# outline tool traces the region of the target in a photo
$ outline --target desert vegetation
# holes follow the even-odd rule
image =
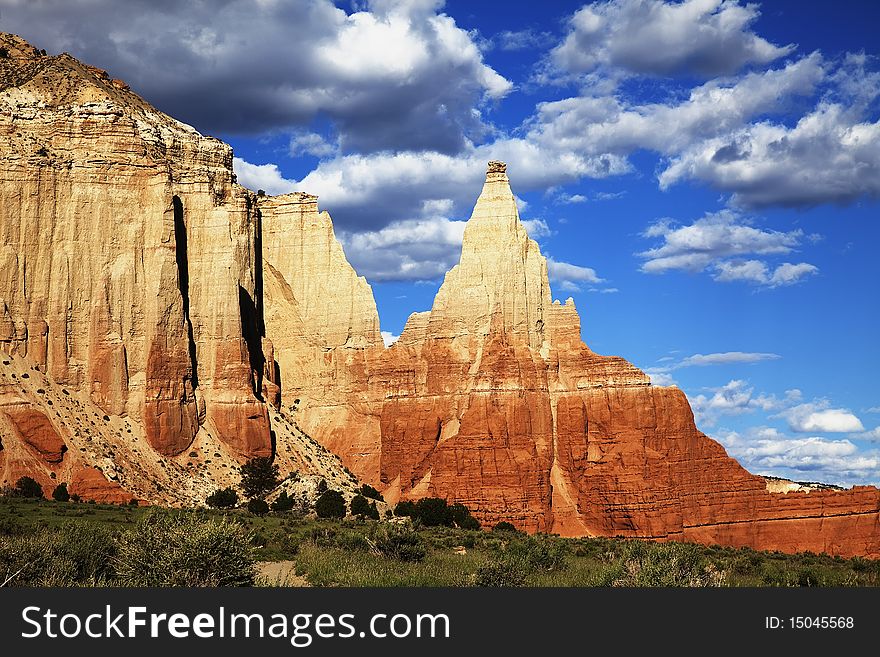
[[[461,528],[437,502],[423,505],[431,520],[444,519],[431,526],[406,514],[375,520],[365,516],[317,518],[315,513],[268,508],[255,515],[246,508],[180,510],[67,502],[16,496],[0,497],[0,584],[11,586],[223,586],[278,585],[286,582],[260,579],[257,562],[290,561],[298,582],[316,586],[620,586],[632,587],[779,586],[880,586],[880,561],[806,553],[794,555],[725,547],[604,538],[569,539],[551,535],[526,535],[507,523],[488,530]]]

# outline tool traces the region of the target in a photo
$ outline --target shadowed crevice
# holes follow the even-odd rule
[[[188,349],[191,366],[191,379],[193,391],[198,387],[198,378],[197,355],[190,313],[189,281],[187,233],[185,224],[183,206],[179,197],[175,195],[173,199],[174,228],[175,240],[175,254],[178,271],[178,281],[183,303],[184,316],[187,329]]]

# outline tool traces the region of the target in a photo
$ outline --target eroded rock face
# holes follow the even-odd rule
[[[491,162],[483,190],[466,229],[460,263],[447,274],[430,312],[412,314],[398,342],[390,348],[372,347],[344,354],[312,334],[323,351],[311,361],[301,352],[299,368],[316,373],[297,394],[302,397],[301,419],[306,429],[339,454],[354,472],[384,490],[387,500],[439,496],[467,504],[485,525],[507,520],[523,529],[575,536],[621,536],[684,540],[790,551],[811,550],[846,555],[880,556],[880,491],[871,487],[778,494],[768,492],[765,479],[749,474],[715,442],[697,430],[685,394],[676,388],[652,386],[647,376],[622,358],[596,355],[580,339],[580,320],[572,301],[552,302],[545,260],[521,224],[503,163]]]
[[[9,56],[0,59],[0,397],[0,487],[28,474],[40,482],[47,494],[61,481],[86,499],[127,502],[132,497],[160,504],[199,504],[214,489],[239,484],[238,464],[249,457],[273,455],[282,473],[296,471],[326,480],[334,488],[351,492],[357,484],[338,460],[296,427],[282,403],[280,370],[265,329],[261,221],[257,195],[233,183],[231,148],[159,112],[130,91],[125,84],[66,55],[47,57],[15,35],[0,34],[0,44]],[[351,271],[337,244],[335,258],[322,272],[332,282],[336,265]]]
[[[263,370],[260,328],[253,306],[258,295],[257,219],[249,193],[232,183],[230,147],[158,112],[104,73],[81,64],[69,56],[41,57],[19,38],[5,34],[3,44],[11,56],[0,61],[0,134],[4,174],[0,183],[0,310],[0,345],[6,352],[25,356],[59,382],[87,392],[106,413],[141,419],[151,446],[166,457],[189,448],[204,421],[216,417],[216,433],[244,456],[270,452],[269,424],[261,395]]]

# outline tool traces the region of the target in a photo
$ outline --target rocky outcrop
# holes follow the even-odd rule
[[[246,457],[273,454],[282,472],[305,471],[351,492],[357,482],[330,449],[357,475],[383,490],[388,501],[433,495],[464,503],[488,526],[505,519],[523,529],[570,535],[615,535],[880,557],[880,490],[866,486],[849,490],[780,486],[748,473],[696,427],[687,399],[678,388],[653,386],[646,375],[622,358],[596,355],[581,340],[580,318],[572,301],[552,301],[545,258],[522,226],[503,162],[490,162],[485,184],[465,231],[460,263],[448,273],[430,311],[413,314],[395,345],[384,348],[371,287],[348,265],[327,213],[318,211],[316,197],[301,193],[275,197],[254,194],[234,183],[230,147],[162,114],[105,73],[64,55],[49,58],[13,35],[2,35],[0,66],[0,442],[0,485],[28,474],[47,488],[66,481],[72,493],[104,501],[144,500],[167,504],[201,502],[209,491],[238,482],[236,467]]]
[[[693,541],[789,551],[812,550],[844,555],[880,556],[880,492],[874,488],[770,493],[765,480],[747,472],[715,442],[697,430],[687,399],[679,388],[654,386],[643,372],[621,358],[596,355],[581,341],[580,321],[572,299],[562,303],[551,299],[545,259],[520,222],[503,163],[491,162],[484,187],[465,231],[460,262],[446,276],[430,312],[412,314],[398,342],[386,350],[376,346],[345,357],[346,367],[322,380],[340,382],[335,389],[321,384],[301,389],[304,427],[337,452],[354,472],[382,489],[389,500],[435,495],[467,504],[486,525],[506,520],[523,529],[575,536],[622,536]],[[331,344],[323,343],[323,362],[334,362],[340,356]]]
[[[16,390],[22,401],[4,405],[1,462],[5,482],[32,466],[40,477],[51,473],[74,482],[72,467],[98,466],[97,475],[110,480],[110,468],[90,459],[120,461],[130,435],[145,442],[137,447],[143,465],[126,485],[144,499],[186,501],[201,495],[206,484],[188,484],[168,492],[163,462],[232,470],[242,459],[279,453],[282,467],[300,466],[297,450],[278,442],[282,436],[293,436],[296,429],[279,414],[280,390],[271,341],[265,339],[260,220],[255,194],[234,183],[231,147],[161,113],[105,73],[65,55],[47,57],[15,35],[0,35],[0,153],[0,351],[11,358],[1,371],[8,376],[25,371],[43,379],[42,396],[33,389]],[[91,444],[73,458],[58,457],[61,443],[74,444],[88,431],[96,442],[95,430],[81,422],[84,408],[94,409],[98,418],[123,419],[127,434],[100,431],[108,457],[93,454]],[[45,408],[47,389],[77,403]],[[95,473],[87,471],[88,490],[95,491]]]

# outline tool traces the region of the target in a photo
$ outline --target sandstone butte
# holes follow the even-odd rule
[[[545,258],[522,226],[503,162],[490,162],[486,181],[465,231],[460,263],[448,272],[430,311],[412,314],[398,342],[384,348],[372,288],[348,263],[328,217],[311,194],[257,195],[234,183],[230,148],[160,113],[115,79],[68,56],[44,57],[17,36],[1,35],[9,57],[0,60],[0,363],[0,484],[27,473],[45,485],[68,480],[72,491],[97,499],[138,499],[171,504],[200,502],[207,491],[235,481],[234,466],[250,456],[273,454],[281,468],[318,472],[339,488],[356,483],[331,452],[360,479],[381,489],[390,502],[435,495],[466,504],[486,526],[506,519],[522,529],[574,536],[622,536],[880,558],[880,491],[872,486],[838,490],[773,481],[746,472],[719,444],[697,430],[686,396],[679,388],[658,386],[625,359],[594,354],[581,340],[580,320],[572,300],[552,301]]]

